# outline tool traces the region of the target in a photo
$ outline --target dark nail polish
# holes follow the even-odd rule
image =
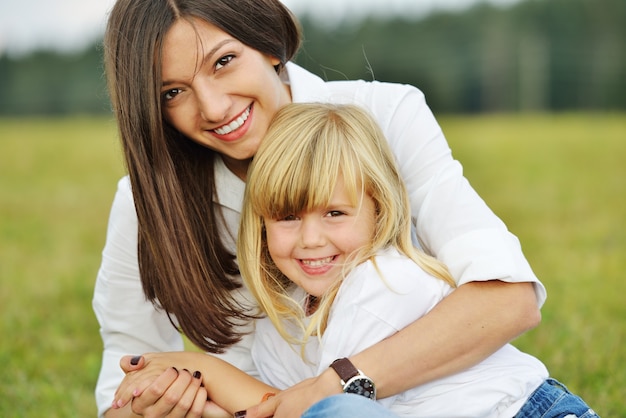
[[[179,373],[179,372],[177,368],[172,366],[172,368],[178,375]]]
[[[234,413],[234,418],[245,418],[246,416],[246,412],[244,409],[243,411],[239,411]]]
[[[141,358],[141,356],[135,356],[131,358],[130,363],[131,365],[136,366],[139,362]]]
[[[200,379],[201,377],[202,376],[200,371],[196,371],[193,373],[193,377],[197,379]]]

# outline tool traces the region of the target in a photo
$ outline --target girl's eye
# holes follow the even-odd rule
[[[162,93],[162,97],[165,101],[169,101],[175,98],[182,90],[180,89],[171,89]]]
[[[297,217],[295,215],[291,214],[292,215],[288,215],[279,219],[281,221],[292,221],[297,220]]]
[[[332,210],[327,213],[327,216],[332,217],[336,217],[344,215],[345,213],[341,211],[336,210]]]
[[[231,62],[234,57],[233,55],[227,55],[223,57],[222,57],[217,61],[215,66],[216,70],[218,70],[222,68]]]

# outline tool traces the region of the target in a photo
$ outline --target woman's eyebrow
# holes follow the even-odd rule
[[[219,42],[211,49],[205,54],[202,60],[201,65],[202,66],[206,65],[208,61],[210,61],[217,51],[225,45],[231,42],[235,42],[235,39],[229,38],[223,40]]]
[[[220,48],[229,43],[235,41],[235,39],[229,38],[223,40],[217,44],[203,56],[200,67],[204,67],[207,63],[212,60],[212,58]],[[166,86],[177,82],[173,80],[163,80],[160,86]]]

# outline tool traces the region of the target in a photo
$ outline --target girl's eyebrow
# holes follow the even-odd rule
[[[218,43],[211,49],[205,54],[201,62],[200,67],[204,67],[207,63],[207,62],[211,61],[213,56],[215,55],[217,51],[225,45],[231,42],[235,42],[235,39],[231,38],[227,38]],[[163,80],[160,86],[164,86],[177,83],[173,80]]]

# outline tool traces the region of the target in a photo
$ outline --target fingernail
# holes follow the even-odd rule
[[[201,377],[202,376],[200,371],[196,371],[193,373],[193,377],[197,379],[200,379]]]
[[[242,411],[238,411],[234,413],[234,418],[245,418],[246,416],[246,411],[244,410]]]
[[[136,366],[139,362],[141,358],[141,356],[136,356],[131,358],[130,363],[131,365]]]
[[[172,368],[178,375],[179,372],[177,368],[172,366]]]

